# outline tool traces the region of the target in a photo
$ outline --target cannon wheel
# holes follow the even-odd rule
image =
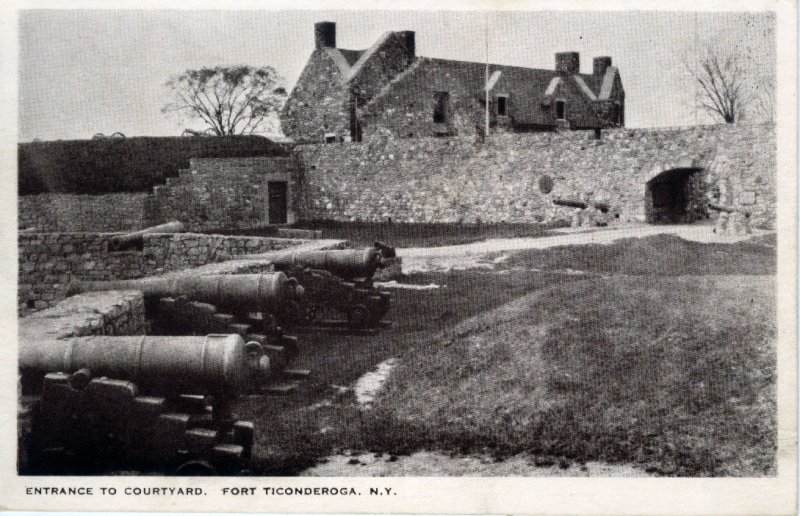
[[[347,312],[347,318],[350,326],[356,328],[363,328],[368,325],[372,317],[372,316],[368,308],[362,304],[357,304],[350,307]]]
[[[215,467],[207,461],[201,460],[191,460],[182,464],[176,469],[175,474],[182,476],[216,476],[218,473]]]

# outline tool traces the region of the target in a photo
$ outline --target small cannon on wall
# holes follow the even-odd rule
[[[750,222],[752,213],[750,210],[737,208],[713,202],[708,202],[708,208],[720,213],[713,232],[720,234],[745,235],[752,234],[752,230]]]
[[[611,219],[619,216],[609,203],[598,201],[582,201],[577,199],[563,198],[554,198],[553,203],[558,206],[573,208],[584,211],[590,209],[595,211],[594,216],[584,217],[582,212],[575,211],[571,224],[572,228],[584,225],[593,226],[607,226]],[[598,211],[601,215],[597,216]]]
[[[112,237],[108,240],[108,248],[109,252],[118,252],[133,249],[143,250],[144,235],[156,233],[182,233],[186,231],[184,224],[178,221],[174,221],[167,223],[150,227],[134,232]]]
[[[270,363],[262,347],[254,342],[246,343],[239,335],[210,335],[203,337],[171,337],[139,336],[121,337],[95,336],[53,340],[26,338],[20,339],[19,372],[23,395],[39,397],[32,407],[29,432],[24,439],[32,471],[54,474],[53,456],[70,457],[90,469],[125,466],[156,468],[181,474],[237,473],[246,467],[252,451],[254,430],[252,422],[235,420],[230,411],[231,402],[265,381],[270,373]]]
[[[396,257],[395,248],[377,241],[373,248],[353,250],[351,249],[284,253],[271,260],[276,269],[297,280],[305,289],[304,303],[305,315],[301,322],[310,323],[314,322],[322,311],[329,308],[345,315],[348,325],[353,328],[363,328],[377,326],[390,308],[390,294],[373,286],[373,277],[376,271],[386,265],[386,260]]]

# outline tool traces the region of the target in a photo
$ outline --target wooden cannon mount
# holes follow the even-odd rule
[[[235,474],[247,469],[253,446],[254,428],[252,423],[234,419],[230,407],[235,399],[263,382],[269,374],[269,360],[259,344],[247,343],[238,335],[210,335],[203,337],[126,336],[96,336],[61,339],[21,339],[19,368],[22,396],[34,399],[20,446],[25,451],[26,468],[35,473],[76,473],[76,464],[94,472],[112,468],[131,468],[152,469],[175,474]]]
[[[573,215],[571,226],[574,227],[591,225],[594,226],[606,226],[614,219],[619,217],[618,212],[609,204],[605,202],[595,201],[582,201],[577,199],[563,198],[554,198],[553,203],[558,206],[568,207],[577,209]],[[601,215],[584,218],[583,210],[591,209],[599,211]]]

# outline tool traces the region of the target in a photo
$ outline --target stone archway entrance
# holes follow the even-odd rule
[[[691,223],[708,217],[705,199],[706,194],[702,168],[674,168],[661,173],[646,183],[645,194],[645,202],[646,222],[655,224]]]

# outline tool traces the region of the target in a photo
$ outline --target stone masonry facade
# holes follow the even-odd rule
[[[284,183],[287,221],[304,220],[495,223],[502,222],[537,223],[571,219],[570,209],[553,205],[554,198],[592,199],[609,203],[619,213],[621,221],[661,222],[651,194],[655,184],[673,174],[687,175],[687,195],[697,214],[684,222],[717,214],[705,212],[705,197],[752,213],[752,226],[774,227],[776,208],[776,154],[774,125],[737,124],[659,129],[603,129],[599,140],[593,131],[494,133],[487,141],[473,136],[441,138],[396,138],[388,134],[362,143],[297,145],[291,158],[249,158],[192,160],[192,168],[148,197],[137,194],[116,198],[120,202],[96,201],[87,215],[67,224],[83,231],[97,231],[96,227],[138,228],[175,219],[184,222],[190,231],[236,230],[270,223],[270,190],[272,181]],[[76,211],[66,207],[74,196],[33,196],[20,198],[20,227],[36,227],[40,231],[57,230],[68,223],[58,222]],[[49,201],[53,215],[45,216]],[[541,188],[552,181],[552,190]]]
[[[86,231],[99,232],[137,230],[151,225],[153,208],[151,195],[147,193],[116,193],[101,195],[60,194],[43,194],[22,196],[18,197],[18,228],[23,229],[34,229],[38,231],[77,232]]]
[[[169,178],[166,185],[154,187],[154,205],[159,221],[178,220],[186,224],[190,231],[206,231],[255,227],[278,222],[270,219],[270,189],[276,183],[285,183],[286,193],[286,224],[299,219],[300,202],[298,194],[302,177],[297,160],[293,157],[256,157],[252,158],[206,158],[190,160],[190,169],[180,172],[179,177]]]
[[[695,170],[700,173],[707,192],[718,193],[719,202],[752,212],[753,226],[774,228],[776,208],[776,150],[773,124],[703,126],[668,129],[626,129],[604,130],[599,141],[592,131],[495,135],[485,142],[468,138],[387,139],[342,145],[306,145],[297,147],[304,171],[304,218],[311,219],[412,222],[528,222],[570,221],[571,209],[553,205],[554,198],[590,199],[607,202],[618,210],[621,221],[646,221],[647,183],[662,174],[675,169]],[[543,177],[553,182],[552,192],[541,191]]]

